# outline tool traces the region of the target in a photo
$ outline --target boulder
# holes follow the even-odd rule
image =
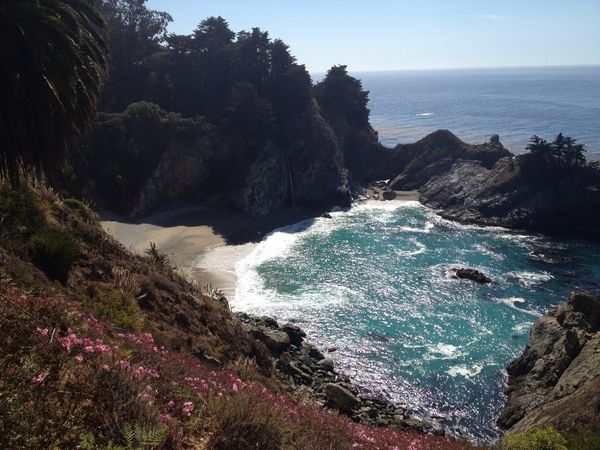
[[[299,347],[306,336],[306,333],[299,327],[295,325],[291,324],[284,324],[281,329],[289,336],[291,344]]]
[[[253,336],[264,344],[274,356],[279,356],[290,347],[290,339],[287,333],[283,332],[283,331],[261,327],[261,328],[252,329],[251,332]]]
[[[382,193],[383,200],[393,200],[397,197],[397,193],[394,191],[387,190]]]
[[[301,352],[308,355],[313,359],[316,361],[319,361],[325,358],[325,357],[314,345],[305,343],[302,346]]]
[[[492,281],[491,279],[481,272],[475,269],[463,268],[454,269],[455,277],[462,279],[467,279],[482,284],[491,283]]]
[[[360,405],[360,399],[351,392],[338,384],[331,383],[326,386],[325,391],[328,400],[331,405],[340,411],[348,413]]]
[[[317,367],[327,372],[333,372],[334,370],[334,362],[331,358],[326,358],[321,360],[317,363]]]

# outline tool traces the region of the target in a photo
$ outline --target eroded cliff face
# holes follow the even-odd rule
[[[469,144],[462,141],[456,136],[447,130],[438,130],[413,144],[399,145],[394,148],[389,157],[390,161],[388,166],[397,169],[388,185],[394,190],[410,190],[419,189],[433,177],[439,176],[449,171],[457,161],[475,161],[487,168],[491,168],[500,158],[513,156],[510,152],[505,149],[496,135],[491,138],[489,142],[481,144]]]
[[[529,341],[522,355],[513,361],[507,368],[509,378],[508,401],[498,420],[499,426],[512,432],[523,432],[540,425],[552,425],[561,430],[579,430],[585,427],[596,433],[600,431],[600,297],[582,293],[575,293],[568,302],[561,305],[537,321],[532,330]]]
[[[88,158],[76,167],[90,179],[85,184],[96,204],[127,216],[136,217],[145,215],[160,207],[167,207],[182,203],[195,203],[232,207],[253,216],[264,216],[284,205],[303,204],[324,208],[336,205],[348,206],[351,201],[349,171],[345,168],[343,147],[339,144],[338,137],[323,116],[314,102],[290,126],[292,132],[279,144],[269,140],[251,145],[230,136],[225,131],[201,118],[186,119],[175,116],[151,123],[133,123],[124,115],[103,115],[86,142]]]
[[[600,170],[593,166],[560,169],[537,164],[531,155],[501,158],[490,168],[477,161],[457,161],[445,173],[431,178],[420,188],[421,200],[424,204],[441,210],[440,214],[445,218],[461,222],[517,228],[567,232],[592,231],[600,222]]]

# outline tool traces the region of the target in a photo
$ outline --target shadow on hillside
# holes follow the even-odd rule
[[[192,227],[200,227],[205,226],[211,228],[213,232],[221,236],[228,245],[239,245],[261,241],[266,235],[276,229],[301,222],[305,222],[287,232],[293,233],[303,231],[312,225],[317,217],[321,216],[327,209],[302,206],[294,208],[285,206],[265,217],[251,217],[241,212],[222,208],[200,207],[185,207],[167,210],[159,211],[140,219],[130,219],[119,216],[107,211],[99,212],[100,221],[114,221],[134,225],[152,225],[162,227],[175,227],[179,226]]]

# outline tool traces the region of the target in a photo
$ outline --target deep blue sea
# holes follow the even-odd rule
[[[523,350],[531,327],[538,317],[567,298],[577,288],[600,291],[600,244],[577,240],[558,240],[495,228],[459,225],[445,220],[416,202],[398,203],[359,204],[347,211],[332,212],[333,219],[318,218],[278,230],[259,243],[252,253],[237,264],[238,286],[232,305],[234,309],[297,323],[308,332],[308,338],[325,350],[335,346],[338,350],[329,354],[340,369],[351,376],[366,392],[379,393],[409,408],[414,415],[427,418],[439,416],[444,418],[440,423],[450,431],[481,440],[491,440],[499,435],[494,423],[502,404],[506,364]],[[452,278],[451,268],[463,266],[477,268],[495,280],[490,286]]]
[[[472,69],[351,73],[362,81],[364,88],[370,92],[371,123],[378,132],[382,143],[391,147],[399,143],[413,142],[438,129],[448,129],[465,141],[475,143],[487,141],[492,134],[499,134],[505,147],[516,153],[522,152],[530,137],[535,134],[550,140],[560,131],[577,139],[588,148],[588,160],[600,160],[600,66],[583,67]],[[316,73],[313,78],[318,81],[324,76]]]

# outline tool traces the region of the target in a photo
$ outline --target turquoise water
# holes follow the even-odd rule
[[[565,300],[576,287],[598,290],[600,278],[600,245],[575,240],[557,241],[498,228],[463,226],[441,219],[432,211],[414,202],[357,206],[346,212],[333,212],[333,219],[316,219],[282,229],[268,236],[236,269],[239,281],[233,308],[297,323],[307,331],[310,339],[325,349],[334,346],[339,350],[331,354],[339,368],[349,374],[366,392],[379,393],[411,409],[414,414],[422,417],[441,416],[446,429],[478,439],[491,439],[498,435],[493,422],[500,409],[505,378],[503,369],[525,346],[530,328],[536,319],[553,305]],[[477,268],[489,275],[495,282],[486,286],[452,278],[449,269],[461,266]],[[551,263],[541,262],[542,258],[551,258]]]

